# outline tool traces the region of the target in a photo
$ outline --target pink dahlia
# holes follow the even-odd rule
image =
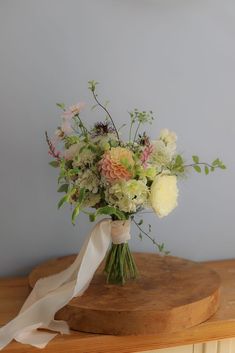
[[[101,173],[109,183],[112,183],[119,180],[128,180],[132,178],[133,174],[133,168],[134,164],[133,153],[125,148],[119,147],[115,147],[106,152],[100,162],[100,169]]]

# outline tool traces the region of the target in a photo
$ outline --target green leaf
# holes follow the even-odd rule
[[[179,173],[184,173],[185,171],[185,170],[184,166],[182,166],[177,169]]]
[[[73,211],[72,216],[72,224],[75,225],[75,220],[78,215],[79,215],[81,206],[83,201],[84,200],[86,191],[85,188],[82,188],[79,193],[78,201]]]
[[[78,202],[73,211],[72,216],[72,224],[75,225],[75,220],[78,215],[79,215],[80,209],[80,203]]]
[[[81,188],[79,194],[78,201],[80,205],[81,205],[85,197],[85,191],[86,193],[85,188]]]
[[[74,186],[67,194],[62,197],[58,203],[58,209],[62,207],[61,206],[65,203],[68,202],[70,198],[76,191],[77,190],[75,186]]]
[[[226,169],[226,167],[223,163],[220,167],[222,169]]]
[[[159,244],[158,247],[159,251],[162,252],[163,252],[165,246],[163,242],[162,244]]]
[[[206,175],[210,174],[209,173],[209,169],[208,166],[205,166],[204,169]]]
[[[95,213],[91,213],[90,212],[89,217],[90,222],[94,222],[96,218]]]
[[[92,80],[90,81],[88,81],[88,89],[92,91],[93,93],[95,91],[97,84],[100,84],[96,81]]]
[[[63,110],[65,110],[65,104],[63,103],[56,103],[57,106]]]
[[[55,168],[59,167],[60,163],[59,161],[54,160],[50,162],[49,161],[49,165]]]
[[[211,172],[214,172],[215,168],[213,167],[211,167]]]
[[[91,222],[96,220],[95,219],[100,215],[106,215],[115,216],[120,220],[126,220],[125,214],[119,210],[114,207],[110,206],[106,206],[99,208],[95,213],[91,213],[89,216]]]
[[[199,163],[199,157],[197,155],[193,155],[192,158],[194,162],[195,163]]]
[[[67,193],[68,192],[69,184],[63,184],[58,188],[57,192],[66,192]]]
[[[197,165],[193,166],[193,168],[194,168],[196,172],[201,173],[201,167]]]
[[[139,226],[143,224],[143,219],[141,219],[138,223]]]
[[[182,155],[177,155],[176,158],[175,163],[179,166],[181,166],[183,164],[183,160],[181,156]]]
[[[212,162],[212,166],[214,166],[214,167],[219,165],[220,164],[220,160],[218,158],[216,159]]]
[[[63,204],[67,202],[68,202],[69,198],[70,198],[70,194],[66,194],[66,195],[62,197],[58,203],[58,209],[60,209]]]

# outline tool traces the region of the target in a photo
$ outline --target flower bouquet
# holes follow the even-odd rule
[[[160,252],[167,254],[163,244],[157,242],[151,234],[151,225],[148,231],[142,228],[143,219],[136,220],[135,216],[147,208],[152,209],[160,218],[168,215],[177,205],[178,192],[177,179],[185,175],[188,169],[192,168],[200,174],[203,170],[206,175],[218,168],[225,169],[225,165],[217,158],[210,164],[200,161],[197,155],[192,156],[192,163],[186,164],[182,155],[176,152],[176,134],[164,128],[156,140],[152,140],[143,129],[144,125],[153,123],[153,111],[140,111],[135,109],[129,113],[130,122],[128,128],[125,124],[118,128],[106,106],[100,102],[97,93],[97,82],[89,81],[89,88],[95,101],[95,108],[101,108],[104,113],[104,120],[91,127],[86,126],[80,114],[85,104],[81,103],[72,106],[67,109],[63,103],[56,104],[63,110],[61,123],[51,140],[46,132],[46,137],[49,148],[49,153],[53,158],[49,165],[60,169],[58,179],[59,187],[58,192],[66,194],[58,202],[58,209],[67,202],[72,208],[72,221],[73,225],[80,212],[87,214],[91,222],[95,221],[98,216],[110,216],[112,221],[112,245],[106,257],[105,271],[107,275],[107,283],[113,283],[124,284],[127,279],[137,278],[138,272],[128,244],[130,237],[130,223],[133,222],[139,230],[139,236],[147,236],[156,246]],[[122,134],[123,128],[128,129],[128,138],[123,141]]]

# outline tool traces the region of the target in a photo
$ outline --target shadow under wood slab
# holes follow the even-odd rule
[[[139,270],[139,276],[137,280],[127,282],[124,286],[106,284],[106,279],[103,273],[103,264],[97,271],[89,287],[83,295],[74,299],[56,314],[56,319],[66,320],[71,328],[78,331],[118,335],[155,334],[175,332],[194,326],[206,320],[216,312],[219,304],[220,277],[216,272],[202,264],[179,258],[170,256],[163,257],[156,254],[142,253],[133,253]],[[72,255],[45,262],[34,269],[29,276],[29,283],[32,288],[38,279],[58,272],[69,266],[77,256]]]

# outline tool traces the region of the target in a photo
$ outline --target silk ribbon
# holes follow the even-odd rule
[[[104,258],[112,239],[115,244],[125,242],[130,239],[130,221],[113,221],[110,219],[104,219],[97,223],[88,235],[81,249],[74,262],[65,270],[57,274],[45,278],[39,279],[21,309],[18,315],[6,325],[0,328],[0,349],[2,349],[14,339],[20,343],[29,344],[38,348],[43,348],[56,336],[58,332],[62,334],[69,334],[69,329],[68,324],[64,321],[59,321],[54,319],[56,312],[66,305],[74,297],[81,296],[88,287],[92,279],[95,272]],[[54,333],[43,331],[37,329],[45,329],[54,331]]]

